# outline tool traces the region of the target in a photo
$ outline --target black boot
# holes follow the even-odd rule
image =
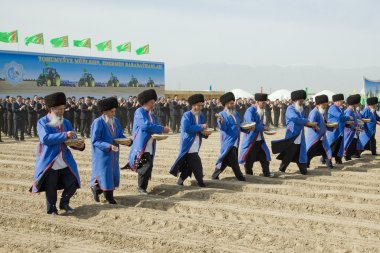
[[[342,164],[342,158],[340,157],[335,157],[335,160],[336,164]]]
[[[104,194],[106,199],[109,204],[117,204],[117,203],[114,198],[113,195],[113,191],[105,191]]]
[[[93,195],[93,197],[95,201],[96,202],[100,202],[99,195],[99,193],[100,195],[99,190],[97,186],[92,186],[90,187]]]
[[[333,169],[333,165],[331,159],[326,159],[326,165],[328,169]]]
[[[253,170],[251,169],[245,168],[245,174],[248,175],[253,175]]]

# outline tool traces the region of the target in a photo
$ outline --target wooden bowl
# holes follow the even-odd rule
[[[215,130],[212,128],[207,128],[203,130],[202,129],[202,134],[204,134],[208,135],[213,134],[211,133]]]
[[[368,123],[372,120],[370,119],[363,118],[363,119],[360,120],[363,121],[364,123]]]
[[[241,126],[242,129],[248,129],[256,125],[256,122],[245,122],[247,123],[242,123]]]
[[[153,139],[159,141],[167,139],[169,136],[170,135],[162,134],[153,134],[152,137]]]
[[[269,135],[273,135],[277,133],[278,132],[274,130],[270,130],[268,131],[264,131],[264,134]]]
[[[78,143],[83,141],[83,139],[77,138],[73,139],[69,139],[64,142],[67,146],[74,147],[72,146],[77,146]]]
[[[325,124],[327,125],[325,126],[330,127],[334,127],[338,126],[338,122],[329,122]]]
[[[306,126],[312,127],[317,126],[317,123],[315,122],[308,122],[307,121]]]
[[[129,144],[132,139],[130,138],[115,138],[114,141],[116,144],[127,145]]]

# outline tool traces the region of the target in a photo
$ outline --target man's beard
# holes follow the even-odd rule
[[[263,109],[259,107],[257,107],[257,115],[258,113],[259,117],[262,117],[264,114],[264,109]]]
[[[325,109],[321,107],[319,107],[318,110],[320,113],[320,114],[324,115],[325,111]]]
[[[194,110],[192,111],[193,115],[198,116],[200,115],[200,111],[196,111]]]
[[[64,121],[63,117],[59,117],[56,115],[52,113],[50,115],[50,120],[48,124],[49,126],[54,127],[58,127],[62,125],[63,123],[63,119]]]
[[[111,117],[105,116],[105,120],[108,125],[113,125],[114,123],[114,117]]]
[[[227,114],[228,116],[232,115],[235,116],[236,115],[236,111],[235,107],[231,109],[228,109],[227,107]]]
[[[300,113],[302,113],[304,108],[303,109],[303,105],[299,105],[299,104],[297,101],[295,104],[295,110]]]

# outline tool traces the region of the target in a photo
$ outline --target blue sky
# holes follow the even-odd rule
[[[2,6],[6,11],[0,16],[0,31],[19,29],[21,42],[25,36],[44,31],[46,44],[45,50],[37,46],[11,45],[0,44],[0,49],[25,50],[90,56],[89,50],[73,48],[68,49],[52,49],[48,42],[52,38],[68,34],[71,40],[91,37],[94,43],[112,39],[114,46],[125,41],[131,41],[133,50],[148,43],[151,45],[151,54],[146,56],[138,56],[134,54],[102,53],[92,50],[91,55],[95,56],[156,61],[163,61],[166,65],[167,86],[175,88],[181,83],[191,85],[186,76],[172,75],[178,67],[200,64],[230,64],[254,67],[263,66],[314,66],[326,68],[360,69],[370,67],[379,67],[380,46],[380,1],[370,0],[211,0],[175,1],[171,0],[155,1],[151,0],[143,1],[114,0],[106,1],[72,1],[30,1],[5,1]],[[358,79],[348,86],[354,86],[363,76],[359,75]],[[210,82],[218,80],[218,76],[210,76]],[[283,84],[291,83],[293,80],[290,76]],[[268,79],[268,84],[274,89],[277,85],[271,84]],[[242,78],[238,85],[244,86]],[[322,81],[321,85],[327,85],[327,81]],[[221,89],[229,89],[224,84]]]

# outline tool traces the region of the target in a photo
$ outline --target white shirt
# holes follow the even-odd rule
[[[301,131],[297,138],[295,139],[294,144],[300,144],[301,142],[301,137],[303,133],[303,130],[301,130]]]
[[[63,160],[62,151],[58,154],[58,155],[55,161],[52,166],[53,171],[54,170],[58,170],[68,167],[65,161]]]
[[[149,154],[153,155],[153,138],[150,138],[146,146],[145,151],[146,152],[151,153]]]
[[[58,155],[58,156],[54,163],[52,167],[53,170],[58,170],[68,167],[64,160],[63,161],[62,150]]]
[[[188,153],[197,153],[199,151],[200,145],[200,137],[198,133],[197,133],[195,137],[195,139]],[[194,115],[194,116],[196,120],[196,124],[198,124],[199,120],[199,114],[198,116]]]

